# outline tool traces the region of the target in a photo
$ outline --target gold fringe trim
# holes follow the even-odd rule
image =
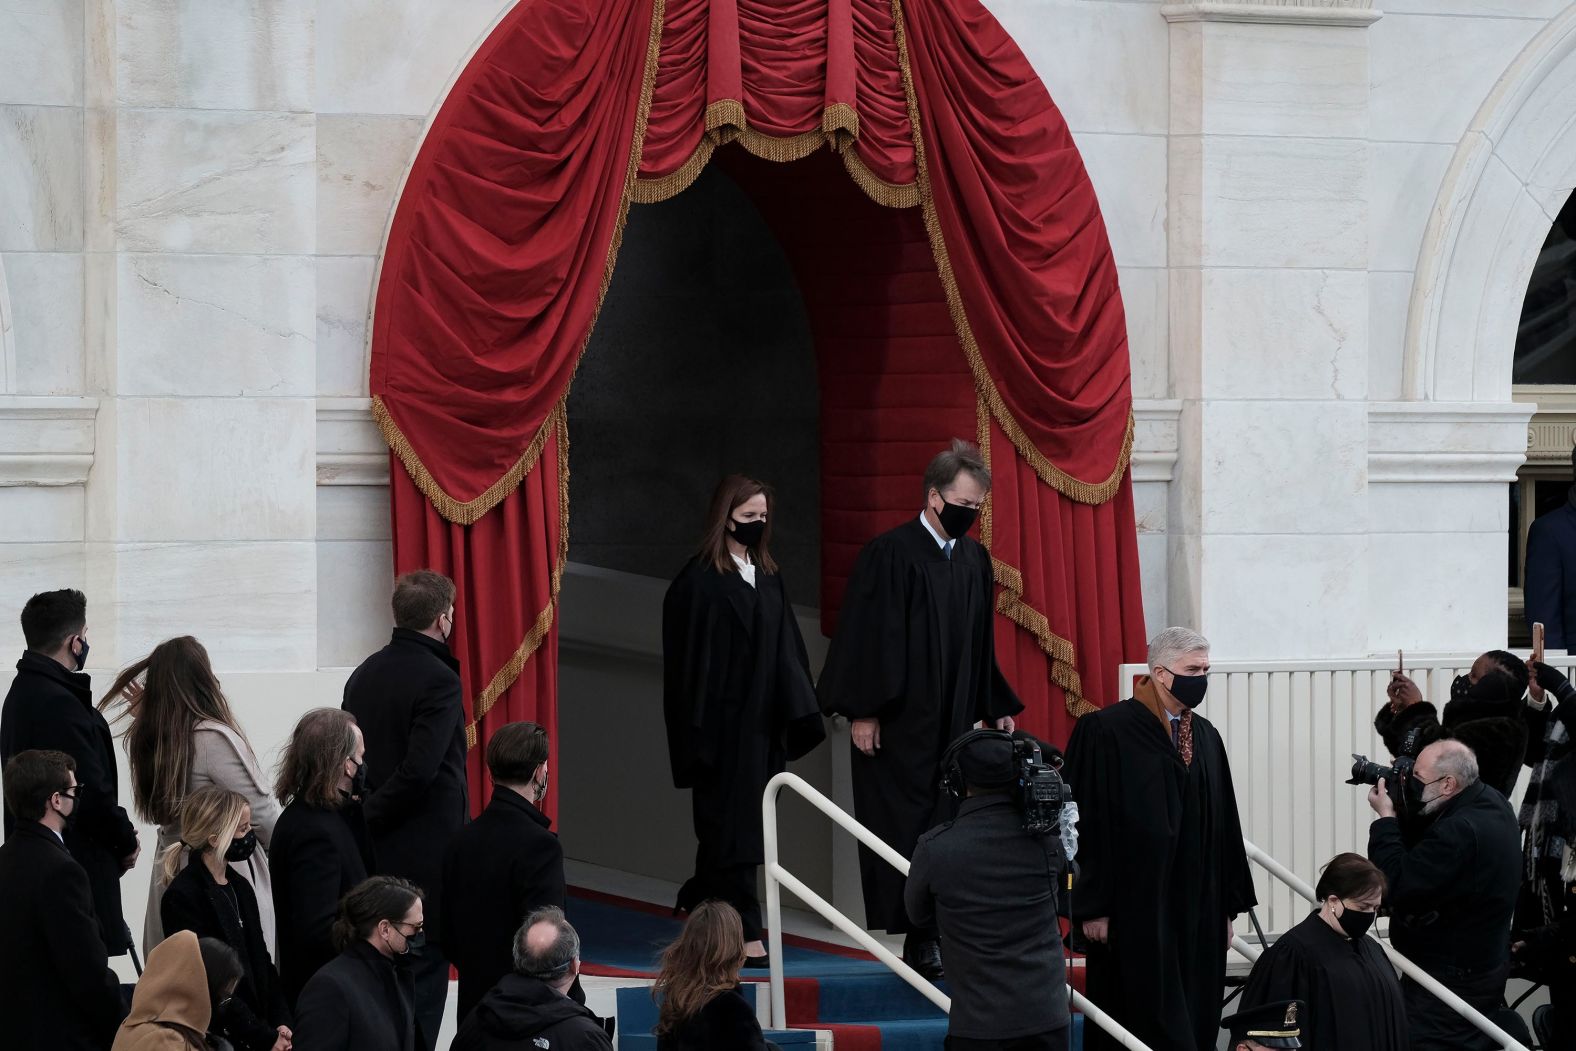
[[[1076,654],[1070,642],[1052,632],[1047,617],[1023,600],[1023,584],[1021,571],[992,556],[994,580],[1002,589],[997,595],[996,610],[1033,636],[1050,659],[1050,679],[1063,690],[1067,710],[1076,718],[1098,709],[1085,699],[1080,676],[1076,666]]]
[[[976,387],[989,404],[991,412],[1020,455],[1044,482],[1077,502],[1097,505],[1107,502],[1117,493],[1130,462],[1134,425],[1131,408],[1128,415],[1126,434],[1111,474],[1104,481],[1091,482],[1076,478],[1052,464],[1035,446],[1010,413],[985,366],[963,304],[939,222],[929,180],[924,139],[908,53],[902,0],[890,0],[899,64],[912,131],[919,194],[925,224],[956,331],[975,379]]]
[[[539,613],[524,639],[513,655],[495,674],[473,703],[473,718],[465,729],[468,750],[477,746],[481,721],[504,694],[518,679],[530,658],[546,639],[554,624],[569,547],[569,524],[568,485],[569,473],[567,411],[566,399],[561,399],[549,418],[554,428],[559,476],[559,539],[551,572],[549,601]]]
[[[746,124],[738,130],[737,142],[753,155],[774,163],[789,163],[803,159],[828,143],[827,137],[819,128],[787,137],[772,136],[761,132]]]
[[[841,153],[858,139],[859,131],[859,119],[857,111],[850,104],[839,102],[827,107],[822,114],[822,132],[827,138],[830,147],[834,152]]]
[[[734,99],[721,99],[707,105],[704,117],[705,132],[715,136],[718,144],[724,144],[733,140],[741,129],[747,125],[747,119],[742,101]]]
[[[882,179],[869,169],[856,149],[850,148],[841,153],[845,168],[855,184],[873,201],[880,206],[899,209],[916,207],[921,203],[917,183],[894,183]]]
[[[703,135],[696,149],[682,166],[667,175],[653,179],[637,179],[632,191],[632,204],[654,204],[670,199],[688,188],[699,176],[709,162],[717,144],[710,135]]]

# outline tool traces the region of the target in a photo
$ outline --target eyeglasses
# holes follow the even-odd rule
[[[411,924],[404,921],[394,921],[392,924],[403,936],[408,938],[423,932],[424,928],[424,923]],[[413,929],[408,933],[401,928],[408,926]]]
[[[69,790],[63,790],[57,793],[65,799],[77,800],[80,789],[80,786],[75,786]]]

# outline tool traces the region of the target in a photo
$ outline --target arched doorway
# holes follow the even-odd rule
[[[430,127],[395,210],[378,283],[370,363],[375,412],[395,460],[392,493],[396,568],[427,564],[450,571],[461,587],[460,649],[476,744],[503,720],[532,717],[551,727],[555,721],[557,601],[567,556],[570,460],[565,398],[612,274],[629,207],[678,194],[715,158],[743,180],[791,259],[812,320],[819,366],[823,617],[830,628],[846,572],[863,541],[914,512],[919,468],[946,437],[978,436],[997,474],[985,531],[999,586],[998,658],[1028,704],[1027,725],[1058,740],[1078,713],[1116,698],[1115,668],[1144,641],[1128,462],[1133,434],[1124,326],[1110,249],[1091,186],[1065,125],[1019,50],[978,3],[918,3],[908,12],[895,0],[586,0],[521,5],[507,13],[461,75]],[[486,781],[473,765],[474,799],[485,799]]]

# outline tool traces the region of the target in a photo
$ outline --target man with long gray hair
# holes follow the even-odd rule
[[[1086,947],[1088,996],[1156,1051],[1206,1051],[1215,1047],[1222,1011],[1221,994],[1233,919],[1256,903],[1244,847],[1231,774],[1220,733],[1196,711],[1207,693],[1210,647],[1205,637],[1187,628],[1171,626],[1149,642],[1149,674],[1138,678],[1132,698],[1078,720],[1066,754],[1066,775],[1081,809],[1078,877],[1071,893],[1071,913],[1076,935]],[[1101,1030],[1087,1028],[1084,1046],[1093,1051],[1117,1046]]]
[[[580,941],[577,933],[558,907],[543,907],[530,914],[515,936],[513,972],[504,976],[465,1019],[449,1051],[533,1051],[543,1047],[556,1051],[613,1051],[614,1045],[601,1019],[567,995],[580,971]]]

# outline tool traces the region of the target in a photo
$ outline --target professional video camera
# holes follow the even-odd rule
[[[1384,767],[1363,755],[1353,753],[1351,775],[1346,784],[1375,786],[1382,778],[1386,784],[1386,791],[1400,816],[1408,812],[1405,790],[1405,782],[1412,774],[1416,759],[1404,755],[1396,758],[1392,767]]]
[[[1026,734],[1015,734],[993,729],[976,729],[962,735],[948,749],[941,760],[942,788],[956,797],[962,797],[967,785],[997,790],[1015,787],[1024,830],[1037,837],[1060,833],[1064,806],[1071,804],[1072,794],[1058,773],[1062,757],[1053,751],[1052,759],[1047,762],[1037,741]]]

